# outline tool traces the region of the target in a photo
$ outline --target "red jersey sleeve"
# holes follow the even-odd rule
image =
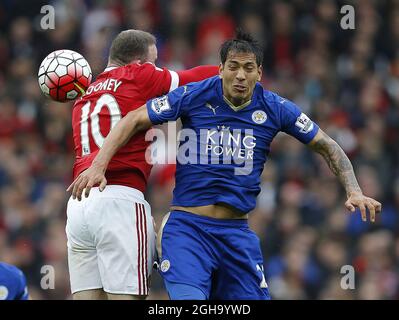
[[[165,68],[160,68],[151,63],[148,62],[143,64],[137,78],[137,86],[141,89],[142,93],[152,97],[163,95],[174,89],[171,89],[172,85],[177,81],[178,82],[177,74],[174,73]]]
[[[199,81],[215,76],[219,74],[219,66],[205,65],[204,66],[200,66],[187,70],[180,71],[176,72],[178,76],[179,79],[178,86],[181,86],[191,82],[195,82]]]
[[[184,70],[176,72],[165,68],[160,68],[151,63],[144,63],[142,66],[139,78],[139,85],[145,93],[146,92],[151,91],[151,96],[159,96],[164,95],[182,85],[192,82],[200,81],[219,74],[219,68],[216,66],[205,65],[196,67],[188,70]]]

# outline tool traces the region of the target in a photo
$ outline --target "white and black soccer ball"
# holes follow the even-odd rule
[[[71,50],[57,50],[46,56],[39,67],[38,78],[39,85],[43,93],[48,97],[56,101],[61,102],[71,101],[84,94],[91,82],[92,78],[92,72],[89,64],[81,54]]]

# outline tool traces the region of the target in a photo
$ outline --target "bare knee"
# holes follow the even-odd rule
[[[90,290],[85,290],[74,293],[72,297],[73,297],[73,300],[107,300],[107,294],[102,290],[104,289],[94,289]]]
[[[141,295],[137,295],[119,294],[115,294],[107,293],[108,300],[144,300],[148,297],[147,296]]]

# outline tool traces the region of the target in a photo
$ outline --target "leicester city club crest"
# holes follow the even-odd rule
[[[255,123],[259,124],[263,124],[267,119],[267,116],[265,112],[261,110],[256,110],[258,111],[254,111],[252,115],[252,119]]]

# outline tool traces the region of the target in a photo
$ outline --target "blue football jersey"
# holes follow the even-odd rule
[[[250,104],[238,109],[227,102],[223,96],[221,78],[217,76],[205,80],[189,84],[172,91],[167,95],[147,101],[147,109],[152,124],[159,124],[181,118],[183,127],[180,133],[180,143],[177,156],[176,179],[172,205],[181,206],[198,206],[225,203],[245,213],[255,208],[256,198],[260,191],[260,177],[270,149],[270,144],[278,132],[283,131],[293,136],[305,144],[313,139],[319,128],[317,124],[313,122],[292,102],[272,92],[266,90],[257,82]]]
[[[27,300],[29,297],[26,281],[25,277],[22,271],[16,267],[12,265],[7,264],[3,262],[0,262],[0,300]]]

